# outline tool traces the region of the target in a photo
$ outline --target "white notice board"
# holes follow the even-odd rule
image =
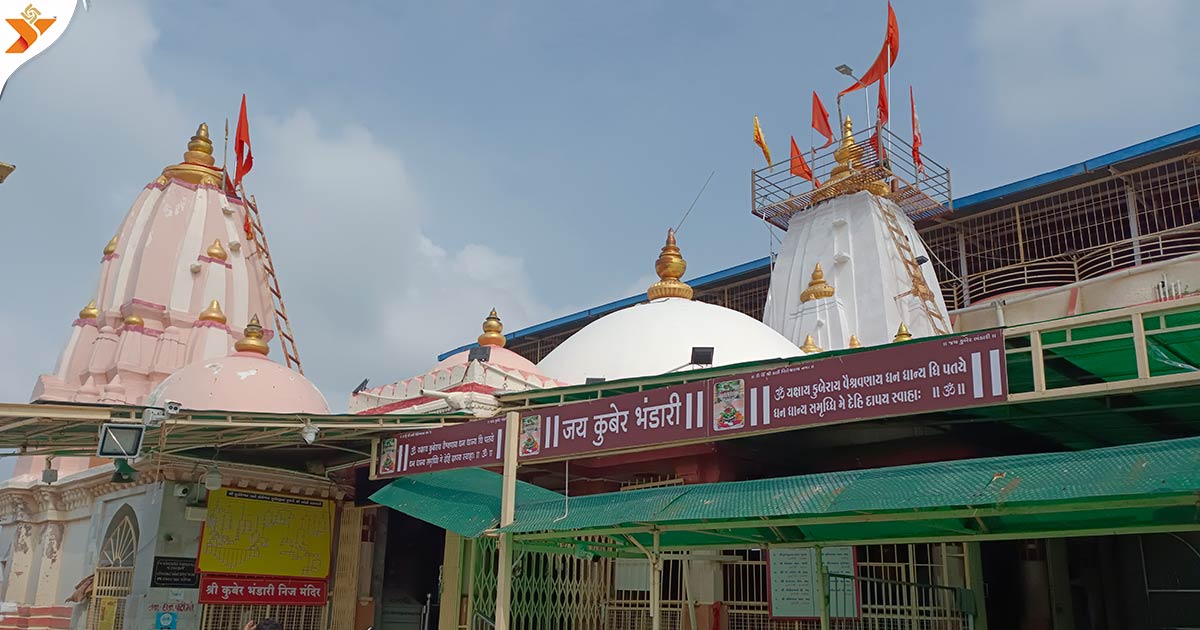
[[[819,597],[819,573],[816,560],[816,550],[812,547],[800,548],[771,548],[767,555],[770,616],[774,618],[795,619],[816,618],[820,616]],[[857,582],[845,579],[831,578],[829,586],[830,592],[830,618],[857,618],[859,614],[859,597]],[[827,573],[856,576],[856,560],[854,547],[823,547],[822,556]]]

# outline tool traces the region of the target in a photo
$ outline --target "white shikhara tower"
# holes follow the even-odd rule
[[[865,148],[855,145],[850,118],[846,118],[831,178],[812,195],[813,206],[793,214],[773,268],[763,321],[808,352],[876,345],[913,338],[951,333],[950,321],[932,264],[927,263],[929,255],[911,220],[897,204],[887,197],[891,186],[877,177],[878,169],[859,168]]]

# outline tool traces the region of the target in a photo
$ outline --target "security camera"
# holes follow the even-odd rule
[[[317,439],[319,432],[319,428],[311,424],[305,424],[300,431],[302,438],[306,444],[313,444]]]
[[[176,415],[180,413],[182,409],[181,403],[174,401],[166,401],[164,405],[165,410],[168,415],[172,416]]]
[[[174,487],[173,494],[175,497],[184,498],[188,497],[191,493],[191,488],[189,485],[179,484]]]

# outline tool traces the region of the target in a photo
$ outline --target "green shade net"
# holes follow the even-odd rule
[[[421,474],[398,479],[373,494],[370,500],[463,536],[473,538],[499,525],[503,476],[481,469],[468,468]],[[517,482],[516,505],[518,512],[525,506],[538,502],[557,503],[562,509],[562,495],[525,482]]]

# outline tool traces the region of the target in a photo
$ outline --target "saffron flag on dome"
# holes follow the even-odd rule
[[[869,86],[882,80],[896,60],[899,47],[899,36],[897,20],[890,1],[888,7],[888,19],[887,30],[883,47],[873,64],[857,82],[839,93],[839,97],[846,94]]]
[[[235,143],[236,167],[234,182],[235,187],[240,185],[243,176],[251,170],[253,165],[253,155],[250,140],[246,107],[246,97],[243,93],[238,121],[235,134]]]
[[[791,150],[790,171],[792,175],[811,181],[815,186],[819,186],[820,184],[813,174],[812,170],[806,162],[793,137],[791,139]]]
[[[923,143],[920,128],[918,116],[915,109],[915,99],[912,86],[910,84],[910,101],[912,124],[912,132],[913,136],[912,143],[912,156],[915,167],[918,174],[924,174],[924,169],[923,162],[921,157],[920,150]]]
[[[830,125],[828,112],[819,98],[818,94],[814,90],[812,101],[812,128],[826,138],[827,142],[819,148],[823,149],[829,146],[833,143],[833,132]]]
[[[754,116],[754,141],[761,149],[768,166],[772,166],[770,151],[763,135],[757,116]]]

